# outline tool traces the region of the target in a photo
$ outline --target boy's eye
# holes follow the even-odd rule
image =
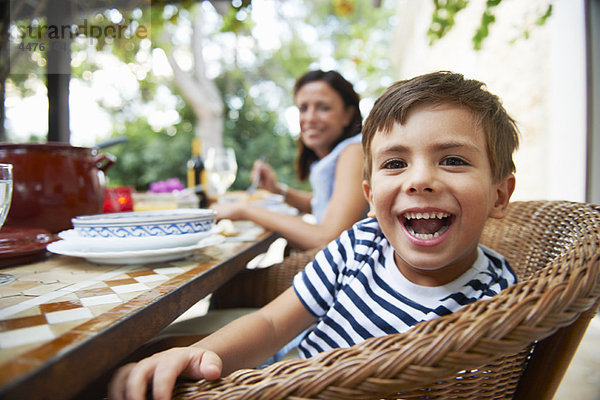
[[[382,166],[383,169],[399,169],[406,168],[407,165],[403,160],[399,159],[394,159],[392,160],[386,161]]]
[[[459,157],[455,156],[450,156],[445,158],[441,161],[441,165],[448,166],[462,166],[469,165],[469,163],[465,160]]]

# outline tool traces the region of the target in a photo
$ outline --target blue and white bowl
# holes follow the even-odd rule
[[[207,209],[185,209],[180,209],[124,212],[78,216],[72,219],[73,226],[78,235],[83,238],[109,238],[154,237],[191,234],[206,232],[212,229],[215,223],[216,211]]]

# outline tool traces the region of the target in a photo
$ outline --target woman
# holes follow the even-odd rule
[[[334,70],[326,72],[318,70],[308,72],[297,80],[294,89],[295,103],[299,110],[300,134],[298,149],[297,169],[300,180],[309,179],[313,193],[297,190],[277,181],[276,174],[270,166],[260,161],[255,162],[251,175],[259,178],[259,186],[271,192],[283,195],[286,203],[296,208],[302,213],[312,213],[316,218],[316,224],[312,224],[297,216],[282,215],[258,206],[245,203],[214,204],[219,219],[250,220],[272,231],[279,233],[292,246],[299,249],[310,249],[326,245],[364,215],[367,204],[362,191],[362,176],[363,158],[361,140],[362,117],[359,108],[359,97],[350,83]]]
[[[259,186],[271,192],[283,195],[286,202],[304,213],[312,213],[316,218],[317,224],[306,223],[300,216],[283,215],[245,202],[213,204],[219,219],[238,219],[251,220],[267,229],[278,233],[297,249],[312,249],[324,246],[338,236],[366,214],[367,203],[362,190],[363,172],[363,157],[361,140],[362,118],[359,108],[359,97],[349,82],[336,72],[311,71],[299,78],[294,87],[295,102],[299,110],[301,133],[298,148],[297,170],[300,180],[308,179],[314,192],[310,193],[290,188],[277,180],[274,170],[268,165],[260,161],[255,162],[251,175],[259,178]],[[157,351],[177,346],[186,346],[198,340],[197,332],[214,331],[226,322],[240,315],[239,309],[229,313],[213,313],[171,325],[156,338],[151,346],[141,351],[144,357]],[[278,360],[298,343],[300,336],[280,350],[270,361]]]

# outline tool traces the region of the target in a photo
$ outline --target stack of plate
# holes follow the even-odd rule
[[[246,192],[228,192],[226,195],[219,198],[218,202],[221,203],[246,202],[253,205],[259,206],[280,214],[293,215],[298,215],[299,213],[298,209],[290,206],[284,202],[284,197],[278,194],[266,193],[262,190],[260,190],[251,195]]]
[[[173,209],[169,210],[139,211],[80,216],[72,219],[74,229],[60,232],[58,235],[62,240],[50,244],[47,248],[52,253],[85,258],[92,262],[107,264],[132,264],[167,261],[190,256],[196,249],[221,243],[225,238],[218,234],[221,230],[215,225],[216,211],[204,209]]]

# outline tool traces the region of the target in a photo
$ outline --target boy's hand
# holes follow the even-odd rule
[[[213,380],[220,377],[222,369],[222,360],[216,353],[196,347],[187,347],[183,348],[174,348],[156,354],[137,363],[128,364],[120,368],[111,379],[108,390],[110,399],[119,400],[145,400],[147,386],[152,382],[152,392],[154,400],[163,400],[170,399],[177,377],[181,374],[192,379],[199,379],[203,378]]]

